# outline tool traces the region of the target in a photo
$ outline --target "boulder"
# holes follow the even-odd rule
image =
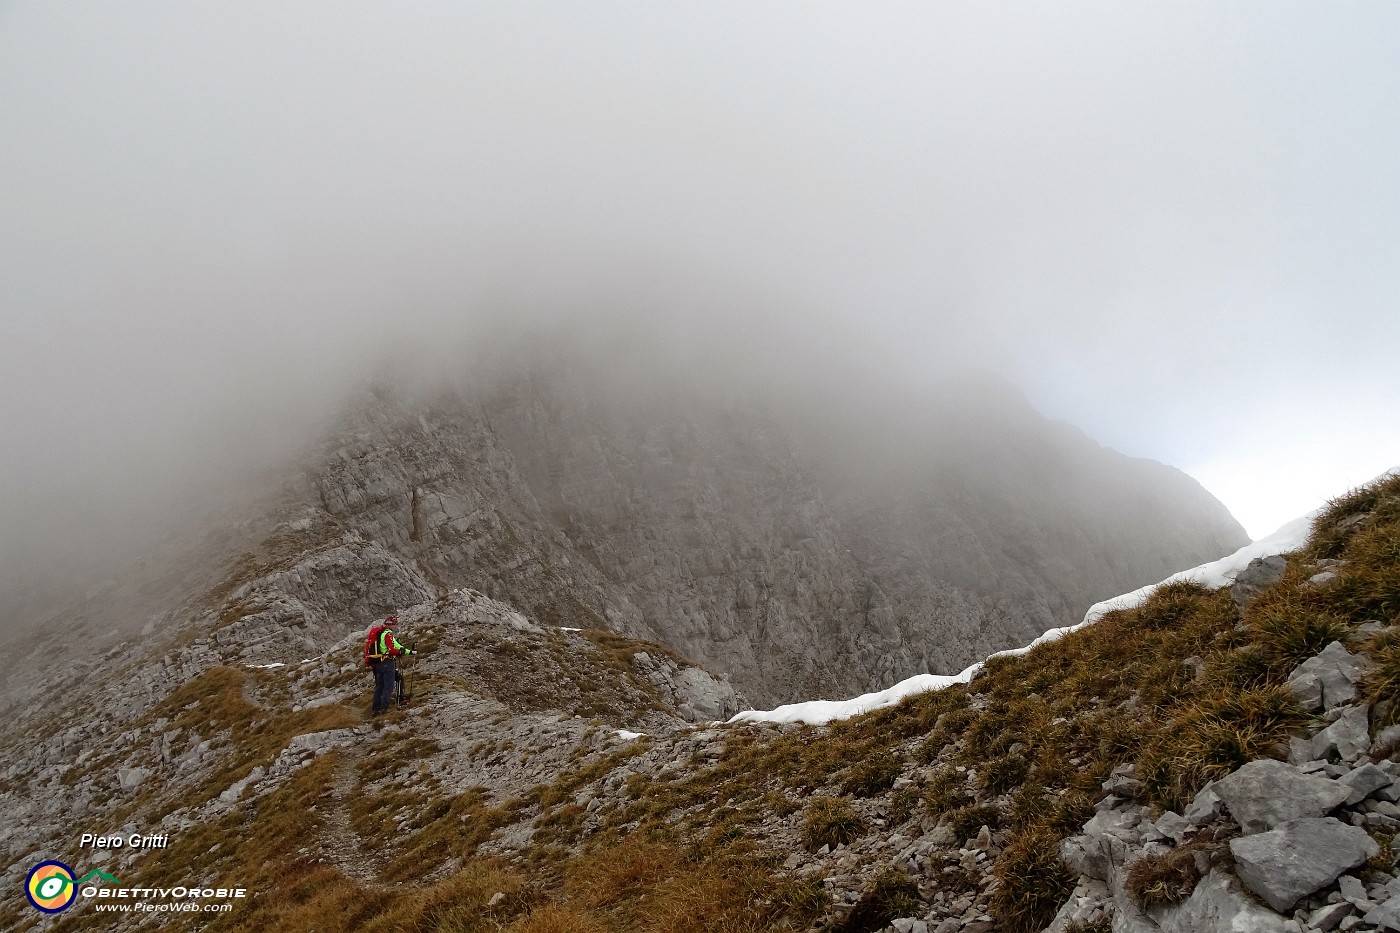
[[[1282,762],[1265,759],[1250,762],[1216,783],[1213,789],[1245,834],[1264,832],[1290,820],[1324,816],[1347,800],[1353,790],[1321,775],[1305,774],[1295,766]]]
[[[1237,574],[1231,588],[1231,594],[1237,606],[1244,608],[1257,593],[1277,583],[1287,569],[1287,564],[1284,557],[1277,555],[1253,559],[1245,568]]]
[[[1368,896],[1364,884],[1356,877],[1349,875],[1341,875],[1338,880],[1338,887],[1341,895],[1344,900],[1360,910],[1368,911],[1377,906]]]
[[[1310,679],[1320,682],[1324,706],[1329,709],[1356,700],[1357,686],[1372,665],[1370,658],[1364,655],[1352,655],[1341,642],[1333,641],[1316,656],[1304,662],[1290,675],[1289,682],[1295,694],[1311,692]]]
[[[1313,912],[1308,921],[1308,925],[1321,933],[1331,933],[1348,916],[1354,912],[1354,908],[1349,903],[1341,902],[1339,903],[1329,904]]]
[[[119,768],[117,772],[117,778],[120,789],[124,792],[135,792],[140,786],[153,772],[147,768],[137,768]]]
[[[1113,795],[1126,799],[1134,798],[1141,794],[1143,787],[1140,781],[1134,775],[1135,769],[1132,764],[1119,766],[1112,771],[1109,778],[1102,783],[1102,789]]]
[[[1117,870],[1127,863],[1134,851],[1130,843],[1119,836],[1107,833],[1077,835],[1064,840],[1060,847],[1061,857],[1070,868],[1083,877],[1108,882],[1113,879]]]
[[[1366,764],[1342,776],[1337,782],[1350,788],[1351,793],[1346,802],[1348,806],[1360,803],[1377,791],[1392,786],[1395,780],[1383,769],[1374,764]]]
[[[287,748],[299,751],[319,754],[333,748],[351,743],[354,739],[354,733],[349,729],[338,729],[319,732],[301,734],[292,738]]]
[[[1400,895],[1396,895],[1367,912],[1363,918],[1365,922],[1393,931],[1400,931]]]
[[[1245,894],[1237,881],[1226,872],[1217,867],[1200,881],[1190,896],[1179,905],[1158,907],[1147,912],[1163,933],[1226,933],[1230,931],[1249,931],[1253,933],[1285,933],[1289,929],[1284,918],[1260,906]]]
[[[725,720],[739,711],[740,704],[734,689],[727,681],[719,679],[699,667],[687,667],[674,676],[674,690],[682,705],[682,713],[693,713],[690,717],[696,721]]]
[[[263,767],[257,765],[246,777],[235,782],[219,795],[219,800],[226,804],[233,804],[238,801],[246,787],[263,779],[265,772]]]
[[[1308,673],[1300,674],[1296,673],[1288,680],[1288,685],[1300,707],[1309,712],[1317,712],[1323,710],[1325,706],[1323,681],[1314,673]]]
[[[1368,714],[1365,707],[1349,707],[1333,723],[1312,738],[1311,758],[1322,759],[1338,758],[1352,763],[1370,750]]]
[[[1363,829],[1347,825],[1334,818],[1325,817],[1293,820],[1282,824],[1277,829],[1231,840],[1230,847],[1239,877],[1245,886],[1277,911],[1289,911],[1301,899],[1333,883],[1343,873],[1360,865],[1380,850],[1377,844]]]
[[[1190,822],[1180,815],[1169,810],[1164,812],[1155,823],[1156,830],[1163,836],[1171,839],[1178,844],[1182,842],[1185,836],[1192,828]]]
[[[1089,924],[1103,915],[1106,907],[1112,900],[1112,895],[1107,885],[1097,879],[1081,878],[1074,892],[1062,906],[1049,926],[1045,928],[1044,933],[1067,933],[1072,928]]]
[[[1200,790],[1182,815],[1193,827],[1199,827],[1214,820],[1222,812],[1223,804],[1214,789],[1216,782],[1212,782]]]

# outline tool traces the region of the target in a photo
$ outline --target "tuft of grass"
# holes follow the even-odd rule
[[[1125,881],[1125,890],[1138,905],[1144,907],[1179,903],[1189,897],[1201,878],[1194,859],[1196,849],[1191,846],[1184,846],[1159,854],[1144,856],[1129,865]]]
[[[1152,630],[1175,629],[1200,610],[1202,601],[1210,596],[1212,591],[1199,582],[1188,580],[1166,583],[1154,591],[1150,600],[1138,609],[1135,620],[1137,625]]]
[[[1336,558],[1341,556],[1358,530],[1357,518],[1362,515],[1372,519],[1393,519],[1395,512],[1400,505],[1400,477],[1392,477],[1359,487],[1329,502],[1326,508],[1314,521],[1307,553],[1316,558]]]
[[[570,910],[553,904],[547,904],[534,909],[526,916],[518,920],[507,929],[513,933],[611,933],[609,927],[600,919],[588,913]]]
[[[1273,659],[1269,651],[1260,645],[1251,644],[1237,647],[1221,655],[1211,668],[1210,675],[1214,682],[1223,689],[1244,690],[1265,686],[1275,676]]]
[[[1040,930],[1049,923],[1064,902],[1074,890],[1077,878],[1059,856],[1059,835],[1046,827],[1037,827],[1021,833],[1013,838],[994,868],[999,884],[991,899],[991,913],[1010,933],[1029,933]]]
[[[1376,854],[1367,860],[1364,867],[1368,872],[1383,872],[1390,874],[1395,871],[1397,863],[1397,854],[1394,836],[1381,832],[1370,830],[1373,839],[1377,842],[1379,849]]]
[[[924,803],[930,815],[936,817],[966,805],[970,800],[965,792],[963,779],[959,773],[945,767],[934,773],[924,786]]]
[[[1400,703],[1395,702],[1400,698],[1400,630],[1383,633],[1370,640],[1366,647],[1375,664],[1364,680],[1364,698],[1371,704],[1389,703],[1387,714],[1373,721],[1373,727],[1382,728],[1393,723],[1400,710]]]
[[[996,807],[984,804],[973,804],[955,809],[946,814],[946,818],[957,840],[963,841],[975,837],[984,825],[994,830],[1001,825],[1001,813]]]
[[[839,844],[846,844],[854,841],[864,829],[864,823],[848,801],[840,797],[821,796],[812,798],[807,807],[803,825],[803,841],[811,851],[816,851],[825,845],[834,848]]]
[[[1222,692],[1198,699],[1177,713],[1158,734],[1139,760],[1138,772],[1151,801],[1166,809],[1178,809],[1188,803],[1206,782],[1223,777],[1252,760],[1268,757],[1295,731],[1310,721],[1286,686],[1265,686],[1233,694]]]
[[[1400,614],[1400,522],[1371,524],[1355,533],[1342,554],[1347,563],[1340,576],[1322,594],[1335,609],[1358,621],[1369,619],[1395,620]],[[1400,514],[1400,499],[1396,499],[1394,510]]]
[[[1015,829],[1046,822],[1052,810],[1052,798],[1048,797],[1043,785],[1032,782],[1027,782],[1016,788],[1012,794],[1011,801],[1006,818],[1007,824]]]
[[[978,776],[978,783],[984,793],[993,796],[1005,793],[1022,784],[1030,770],[1030,764],[1023,755],[1009,754],[985,764]]]
[[[889,752],[880,752],[853,766],[846,772],[841,793],[862,797],[871,797],[889,790],[902,770],[902,762]]]
[[[614,846],[603,846],[586,853],[571,863],[554,912],[535,911],[543,916],[533,928],[522,922],[511,933],[538,933],[545,930],[574,930],[566,924],[572,915],[584,918],[576,929],[591,933],[595,921],[612,933],[698,933],[721,930],[736,933],[754,933],[794,925],[801,928],[827,907],[827,898],[808,881],[789,882],[775,878],[765,864],[737,846],[709,851],[702,859],[689,858],[681,851],[668,845],[633,838]],[[561,925],[544,927],[544,920]]]
[[[1331,613],[1319,611],[1305,604],[1297,597],[1289,594],[1281,598],[1260,601],[1259,617],[1255,623],[1260,648],[1269,657],[1272,668],[1285,677],[1301,663],[1313,657],[1334,641],[1348,642],[1351,635],[1350,628],[1344,619]]]
[[[880,872],[847,915],[829,928],[832,933],[876,933],[896,918],[913,915],[921,910],[922,904],[917,884],[905,873],[897,869],[887,868]]]
[[[893,825],[898,825],[907,821],[914,813],[921,798],[918,790],[912,786],[906,786],[895,792],[890,798],[888,815]]]

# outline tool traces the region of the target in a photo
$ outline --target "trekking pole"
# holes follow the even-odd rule
[[[407,688],[407,678],[403,671],[396,668],[395,674],[397,697],[397,702],[400,707],[406,706],[407,702],[411,699],[411,693]],[[407,651],[402,660],[406,662],[407,658],[416,655],[416,649],[410,646],[405,646]]]

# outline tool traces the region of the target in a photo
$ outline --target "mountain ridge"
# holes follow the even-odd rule
[[[796,410],[778,394],[761,401],[743,384],[715,394],[696,382],[628,372],[614,379],[586,363],[568,365],[553,363],[431,394],[382,385],[365,392],[301,456],[198,541],[167,544],[158,568],[124,577],[61,610],[80,633],[157,629],[186,625],[206,607],[202,594],[235,589],[246,578],[321,552],[335,552],[270,585],[298,603],[283,620],[311,648],[325,649],[338,630],[457,587],[474,587],[552,625],[608,629],[666,645],[722,674],[755,703],[858,693],[920,672],[949,671],[1078,618],[1089,604],[1233,550],[1245,536],[1223,507],[1179,470],[1114,453],[1072,427],[1045,419],[1008,386],[977,411],[967,388],[924,406],[855,388],[841,401]]]

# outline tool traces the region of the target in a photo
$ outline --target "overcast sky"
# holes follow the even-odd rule
[[[1043,410],[1119,450],[1183,467],[1218,495],[1255,536],[1400,460],[1400,54],[1400,4],[609,3],[95,2],[0,2],[0,557],[15,557],[41,525],[60,537],[126,518],[105,505],[138,489],[169,489],[217,463],[255,457],[273,435],[301,432],[356,378],[419,347],[519,320],[584,315],[615,300],[694,325],[772,314],[779,328],[847,328],[876,366],[924,381],[970,365],[1005,373]]]

